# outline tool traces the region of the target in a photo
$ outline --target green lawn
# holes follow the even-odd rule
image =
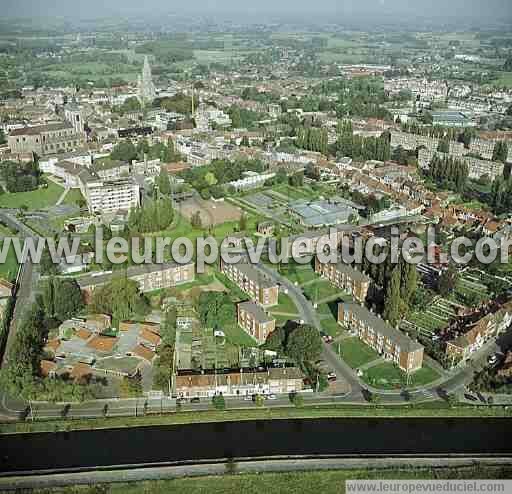
[[[298,283],[300,285],[313,280],[318,279],[318,277],[311,265],[306,265],[302,266],[294,264],[287,265],[282,265],[280,269],[280,274],[284,276],[294,283]]]
[[[0,208],[20,208],[23,206],[27,206],[29,210],[34,210],[46,208],[55,205],[64,189],[58,185],[50,181],[47,188],[41,188],[35,191],[14,193],[7,193],[0,195]]]
[[[512,88],[512,72],[501,72],[499,78],[492,84],[496,87],[501,87]]]
[[[14,250],[11,245],[8,253],[6,259],[5,263],[0,263],[0,278],[3,278],[9,281],[13,281],[16,277],[18,269],[18,263],[15,254]],[[0,243],[0,249],[3,245],[3,242]]]
[[[295,304],[291,298],[287,295],[280,292],[278,300],[279,304],[270,308],[271,313],[277,312],[287,314],[297,314],[297,308]]]
[[[342,291],[332,285],[329,281],[325,280],[319,280],[318,282],[308,285],[304,289],[304,293],[308,299],[314,302],[338,295],[342,293]]]
[[[221,329],[225,334],[228,342],[234,345],[242,347],[248,347],[250,348],[258,346],[255,340],[250,336],[240,327],[236,324],[231,326],[227,325],[222,327]]]
[[[401,370],[390,362],[385,362],[371,368],[364,372],[363,380],[374,387],[384,389],[393,389],[402,388],[406,383],[406,374]],[[440,376],[435,370],[424,364],[423,368],[414,373],[409,376],[408,384],[407,388],[414,388],[426,385],[438,379]]]
[[[78,205],[79,202],[84,200],[83,196],[80,190],[78,189],[71,189],[67,194],[63,202],[63,204],[70,205]]]
[[[343,331],[342,327],[340,326],[334,316],[331,316],[331,317],[324,319],[321,320],[321,326],[323,331],[329,335],[333,337],[335,337]]]
[[[356,337],[344,339],[340,342],[334,344],[335,349],[339,353],[341,357],[351,368],[356,369],[363,365],[373,361],[379,358],[379,355],[372,349]]]

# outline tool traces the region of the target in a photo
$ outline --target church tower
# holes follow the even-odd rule
[[[142,72],[142,77],[139,78],[138,87],[138,92],[139,100],[144,104],[151,103],[155,99],[156,95],[156,89],[153,82],[151,68],[149,62],[148,56],[145,56],[143,69]]]
[[[64,114],[65,120],[69,122],[77,133],[83,133],[85,129],[85,124],[83,118],[82,112],[80,108],[73,98],[73,101],[65,105],[64,110]]]

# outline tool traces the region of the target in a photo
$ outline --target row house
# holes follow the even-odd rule
[[[292,367],[290,368],[273,368],[259,372],[246,372],[242,370],[225,374],[211,374],[177,375],[175,381],[175,395],[179,398],[210,398],[216,395],[231,396],[251,396],[257,394],[263,395],[270,394],[285,394],[301,392],[304,388],[303,377],[299,369]]]
[[[345,291],[357,301],[363,303],[366,299],[371,281],[367,275],[353,268],[349,265],[342,262],[335,263],[321,263],[317,256],[315,259],[315,272],[326,279],[336,287]]]
[[[371,312],[363,306],[353,303],[340,303],[338,306],[338,322],[346,326],[351,330],[356,332],[360,340],[386,359],[392,362],[405,372],[410,373],[421,369],[423,361],[424,351],[424,347],[399,330],[392,327],[382,319]]]
[[[236,284],[239,288],[250,296],[252,300],[265,307],[273,306],[278,304],[279,288],[277,284],[261,273],[255,268],[249,264],[242,263],[234,264],[226,263],[221,259],[221,271],[229,279]]]
[[[509,327],[512,322],[512,304],[509,304],[493,313],[489,313],[473,324],[466,328],[467,330],[462,334],[447,342],[446,347],[446,355],[454,359],[465,359],[471,354],[482,347],[488,341],[495,338]]]

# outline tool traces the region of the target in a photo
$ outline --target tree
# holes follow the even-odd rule
[[[192,215],[191,220],[191,226],[196,229],[201,229],[202,227],[202,221],[201,216],[199,211],[197,211]]]
[[[72,317],[83,308],[83,301],[80,288],[75,280],[68,280],[50,277],[45,285],[41,295],[42,303],[44,307],[47,317],[63,321]]]
[[[120,384],[119,389],[122,398],[130,398],[139,397],[143,395],[142,377],[139,372],[135,376],[131,377],[124,377]]]
[[[284,353],[286,344],[286,330],[282,327],[277,327],[273,332],[268,335],[266,340],[263,346],[264,349],[277,352],[278,353]]]
[[[125,141],[121,142],[114,147],[110,156],[112,160],[116,160],[130,162],[137,159],[138,155],[137,149],[134,145],[129,139]]]
[[[448,269],[442,273],[438,280],[437,289],[440,295],[444,297],[448,296],[452,292],[455,287],[457,279],[457,273],[453,265],[450,265]]]
[[[300,325],[292,330],[288,337],[286,347],[286,354],[300,364],[307,362],[314,362],[320,357],[322,350],[322,340],[319,333],[314,327],[307,325]]]
[[[498,141],[495,145],[493,152],[493,161],[499,161],[504,163],[507,161],[508,155],[508,146],[506,142],[504,141]]]
[[[233,129],[237,129],[242,128],[242,120],[240,108],[237,106],[232,106],[229,111],[230,119],[231,117],[232,127]]]
[[[7,140],[3,130],[1,128],[0,131],[0,145],[3,145],[7,143]]]
[[[401,295],[402,299],[405,304],[410,305],[418,287],[418,277],[416,267],[416,265],[405,262],[402,265]]]
[[[139,291],[138,283],[123,276],[120,276],[115,278],[109,283],[95,290],[92,297],[90,308],[93,312],[110,314],[115,318],[119,320],[124,320],[129,319],[137,315],[142,316],[147,314],[149,310],[149,305],[147,299]]]
[[[403,303],[401,297],[401,276],[400,269],[397,265],[392,274],[390,284],[387,290],[385,301],[384,317],[392,326],[396,326],[403,312]]]
[[[441,139],[438,144],[438,148],[437,150],[438,152],[448,154],[450,151],[450,141],[447,139]]]
[[[295,407],[300,408],[304,405],[304,399],[302,395],[295,392],[289,394],[289,397],[290,401]]]
[[[214,408],[218,410],[225,410],[226,406],[225,400],[223,395],[221,394],[217,394],[219,395],[214,395],[212,398],[212,403]]]
[[[164,170],[162,168],[159,175],[156,180],[156,183],[159,190],[162,195],[170,195],[172,191],[168,173]]]
[[[244,213],[242,213],[242,214],[239,221],[239,228],[240,232],[245,232],[247,229],[248,223],[247,219],[247,215]]]

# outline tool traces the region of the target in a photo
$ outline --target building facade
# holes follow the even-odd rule
[[[80,189],[87,203],[90,214],[95,214],[114,213],[121,210],[129,211],[132,208],[140,206],[141,202],[140,186],[133,178],[121,178],[110,180],[103,180],[92,175],[80,182]]]
[[[276,321],[265,312],[260,306],[253,302],[250,301],[244,302],[238,304],[237,308],[238,324],[252,337],[260,344],[265,342],[269,334],[275,331]]]
[[[338,305],[338,322],[345,325],[351,330],[356,331],[358,338],[386,359],[392,362],[405,372],[410,373],[418,370],[422,367],[424,351],[424,347],[400,331],[392,327],[380,318],[362,306],[354,303],[342,303]]]
[[[315,272],[326,279],[336,287],[347,292],[358,302],[365,302],[371,282],[371,280],[368,276],[346,264],[341,262],[335,264],[331,263],[321,263],[317,256],[315,259]]]
[[[73,126],[67,122],[52,124],[30,127],[14,130],[8,135],[8,144],[11,152],[16,154],[32,152],[40,156],[57,153],[69,152],[77,148],[82,146],[85,142],[86,137],[84,132],[77,132]]]
[[[221,259],[221,271],[244,292],[251,296],[252,300],[265,307],[273,306],[278,304],[279,288],[277,284],[259,272],[251,265],[242,263],[236,264],[232,264],[224,263]]]
[[[175,381],[175,395],[179,398],[191,398],[198,397],[210,398],[219,394],[226,396],[250,396],[256,394],[262,395],[269,394],[286,394],[300,392],[304,389],[302,373],[296,368],[274,368],[259,372],[233,372],[226,374],[209,374],[177,375]]]

